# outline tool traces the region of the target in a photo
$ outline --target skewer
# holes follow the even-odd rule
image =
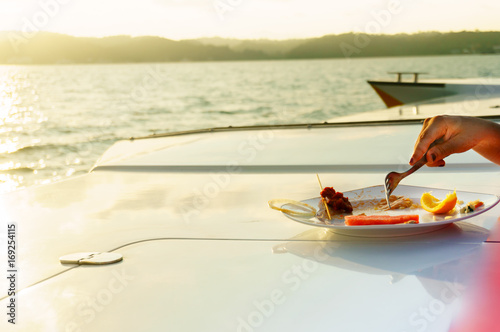
[[[327,214],[329,218],[330,221],[332,219],[330,214],[329,209],[327,205],[326,200],[322,197],[321,197],[325,207]],[[317,178],[320,188],[321,192],[323,190],[323,186],[322,185],[318,174],[316,174]]]

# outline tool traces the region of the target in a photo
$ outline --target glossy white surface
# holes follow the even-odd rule
[[[97,165],[96,170],[137,170],[138,167],[153,171],[186,172],[202,172],[221,171],[230,173],[247,172],[263,173],[310,172],[315,170],[350,172],[378,172],[382,169],[389,171],[396,167],[407,167],[414,142],[421,128],[421,124],[403,124],[401,125],[382,125],[375,127],[370,125],[349,127],[331,127],[308,129],[274,129],[233,131],[216,133],[202,133],[161,138],[126,141],[121,141],[114,144]],[[450,156],[450,165],[456,163],[492,167],[485,159],[474,152]],[[127,155],[128,159],[114,157],[122,154]]]
[[[479,254],[480,245],[476,242],[483,240],[486,231],[464,224],[431,237],[396,243],[347,241],[343,239],[329,238],[329,234],[304,234],[304,238],[319,237],[318,241],[304,241],[299,238],[286,241],[238,241],[174,240],[153,241],[129,246],[119,250],[126,257],[121,264],[98,267],[82,267],[72,270],[20,294],[20,312],[31,319],[22,318],[18,329],[42,331],[65,331],[77,328],[83,331],[275,331],[279,330],[300,331],[325,331],[333,327],[341,331],[413,331],[420,327],[426,311],[434,320],[425,322],[431,331],[448,325],[464,291],[464,285]]]
[[[94,172],[71,180],[12,193],[0,197],[3,224],[8,220],[17,221],[19,231],[18,330],[23,331],[298,331],[419,331],[446,331],[461,304],[464,292],[473,282],[474,265],[481,255],[482,244],[496,225],[500,210],[498,206],[465,222],[459,222],[436,232],[406,237],[369,239],[337,234],[291,221],[267,207],[267,200],[274,198],[302,199],[319,195],[315,174],[319,171],[323,185],[346,191],[381,184],[387,171],[404,169],[420,125],[385,125],[213,133],[119,142],[108,152]],[[404,180],[404,184],[496,194],[500,194],[500,168],[471,152],[451,157],[446,168],[424,168]],[[76,252],[100,252],[113,251],[123,255],[123,261],[115,265],[67,267],[59,264],[59,257]],[[1,307],[6,306],[6,278],[1,278],[0,285],[2,294]],[[0,331],[13,330],[3,318],[0,322]],[[1,235],[5,236],[6,227],[2,226]],[[0,259],[6,262],[4,249]]]

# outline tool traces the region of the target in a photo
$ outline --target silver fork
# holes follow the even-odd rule
[[[398,185],[401,180],[410,175],[419,169],[427,163],[426,154],[425,155],[410,168],[410,169],[403,173],[393,172],[388,173],[385,179],[385,194],[387,202],[389,209],[391,208],[389,197]]]
[[[385,193],[386,199],[389,209],[391,208],[390,204],[389,197],[398,185],[401,180],[410,175],[419,169],[427,163],[426,157],[428,150],[437,144],[442,143],[443,139],[439,138],[430,144],[427,150],[419,161],[416,162],[410,169],[405,172],[401,173],[395,172],[391,172],[386,176],[384,184],[385,184]]]

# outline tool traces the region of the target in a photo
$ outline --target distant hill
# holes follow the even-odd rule
[[[239,52],[248,50],[261,52],[269,56],[284,56],[293,49],[308,41],[305,39],[275,40],[264,39],[254,40],[249,40],[229,39],[217,37],[211,38],[204,38],[188,40],[193,42],[205,45],[222,46],[227,46],[232,50]]]
[[[66,63],[114,63],[137,62],[167,62],[190,61],[213,61],[259,59],[263,59],[267,56],[261,52],[249,50],[235,51],[226,46],[205,45],[189,41],[175,41],[159,37],[146,36],[142,37],[118,36],[102,38],[83,38],[51,33],[41,32],[31,38],[21,39],[15,39],[18,34],[14,32],[5,32],[0,34],[0,63],[24,63],[43,64]]]
[[[276,59],[294,59],[386,56],[435,55],[453,54],[488,53],[500,52],[500,32],[460,32],[446,33],[432,32],[412,34],[374,35],[348,33],[337,35],[329,35],[318,38],[275,41],[271,40],[245,40],[214,38],[175,41],[160,37],[145,36],[141,37],[119,36],[100,38],[86,38],[43,32],[31,35],[10,31],[12,32],[0,32],[0,64],[17,63],[38,64],[73,63],[107,63],[152,62],[207,61],[226,61]]]
[[[287,53],[288,58],[320,58],[355,57],[391,56],[463,54],[490,54],[500,50],[500,32],[461,32],[451,33],[427,32],[426,33],[410,34],[382,35],[355,34],[351,33],[336,35],[330,35],[309,40]]]

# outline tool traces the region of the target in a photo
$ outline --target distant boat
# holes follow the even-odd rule
[[[397,74],[397,81],[375,80],[369,80],[367,81],[380,97],[388,108],[405,104],[414,103],[425,100],[426,102],[432,99],[456,95],[475,96],[482,99],[500,93],[500,79],[483,78],[469,79],[439,79],[419,80],[419,75],[426,74],[421,72],[389,72],[389,74]],[[413,79],[409,81],[403,81],[403,75],[412,75]]]

